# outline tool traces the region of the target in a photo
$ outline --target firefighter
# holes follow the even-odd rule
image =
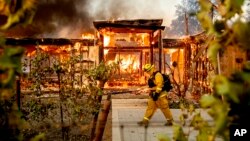
[[[168,92],[162,89],[163,87],[164,82],[163,77],[161,73],[156,71],[154,65],[149,64],[145,64],[143,67],[143,71],[150,75],[148,82],[150,94],[149,93],[148,105],[142,121],[138,122],[139,126],[140,125],[148,126],[149,122],[149,121],[157,109],[158,108],[162,111],[167,121],[165,124],[165,126],[169,126],[173,124],[173,119],[172,114],[169,108],[168,101],[166,97]]]

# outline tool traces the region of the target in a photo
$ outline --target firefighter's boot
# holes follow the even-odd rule
[[[173,120],[167,120],[167,122],[163,125],[166,126],[172,126],[173,124]]]
[[[148,127],[149,121],[147,120],[143,120],[136,123],[140,126],[141,126],[145,125],[143,126]]]

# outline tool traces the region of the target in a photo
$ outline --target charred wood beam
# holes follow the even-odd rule
[[[207,47],[208,49],[208,46],[211,40],[213,40],[214,36],[210,36],[207,38],[207,42],[203,45],[202,46],[199,50],[199,51],[194,58],[193,60],[195,63],[202,54],[205,50]]]
[[[99,30],[103,28],[125,28],[129,30],[129,31],[134,29],[145,30],[143,29],[147,30],[151,30],[151,32],[155,31],[159,29],[164,30],[165,28],[165,26],[149,25],[151,26],[147,25],[124,25],[117,23],[94,23],[94,24],[98,31]]]
[[[104,62],[104,44],[103,43],[99,45],[99,63]],[[100,41],[104,41],[104,36],[102,35],[100,35]]]
[[[153,63],[154,59],[153,61],[153,54],[154,56],[153,51],[153,46],[155,45],[152,44],[153,34],[152,32],[150,35],[150,63],[153,64],[154,62]]]
[[[159,55],[159,69],[161,73],[162,71],[162,33],[160,29],[159,34],[158,41]]]
[[[113,49],[108,51],[110,52],[108,53],[113,53],[126,52],[139,53],[142,51],[140,50],[134,50],[120,49]]]
[[[134,47],[130,46],[132,47],[104,47],[104,49],[117,50],[122,50],[126,49],[124,50],[128,49],[132,50],[139,49],[149,49],[151,48],[147,46],[143,47],[139,46],[141,47]]]
[[[142,68],[143,56],[143,52],[141,50],[140,55],[140,67],[139,65],[140,69],[139,67],[140,71],[140,76],[144,75],[143,74]]]
[[[182,47],[186,45],[185,42],[179,39],[163,39],[162,44],[163,44],[163,48],[171,48]]]
[[[74,39],[58,38],[24,38],[20,39],[10,38],[6,38],[6,45],[12,45],[16,46],[18,45],[22,46],[29,45],[73,45],[78,42],[81,43],[86,46],[94,46],[94,39]]]

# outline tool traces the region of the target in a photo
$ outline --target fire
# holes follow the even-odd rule
[[[108,61],[108,63],[117,62],[119,62],[120,66],[120,71],[123,73],[135,73],[139,71],[139,58],[135,55],[131,54],[127,55],[121,54],[120,55],[116,55],[115,59],[112,61]]]
[[[104,35],[104,41],[103,45],[105,46],[109,46],[110,42],[110,36],[106,35]]]
[[[81,44],[78,42],[77,41],[74,45],[74,50],[75,48],[78,52],[80,50]]]
[[[94,34],[88,33],[83,33],[82,35],[82,39],[95,39],[95,38]]]
[[[33,51],[28,53],[27,52],[27,57],[31,57],[35,55],[36,54],[36,50]]]
[[[107,55],[109,51],[109,49],[104,49],[104,55]]]
[[[39,48],[40,48],[44,51],[49,51],[49,47],[47,46],[39,46]]]

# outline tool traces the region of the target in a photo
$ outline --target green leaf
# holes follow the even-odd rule
[[[241,74],[243,79],[243,80],[250,84],[250,73],[243,73]],[[249,68],[249,70],[250,70],[250,69]]]
[[[2,79],[2,83],[0,80],[0,87],[11,88],[13,87],[15,81],[13,80],[15,80],[14,69],[9,69],[6,74],[7,76],[7,78],[3,80]]]
[[[200,100],[201,107],[206,108],[211,107],[215,102],[216,104],[217,99],[211,95],[206,94],[202,96]]]
[[[180,121],[182,124],[183,126],[185,123],[185,119],[183,114],[182,113],[179,117]]]
[[[35,137],[30,140],[32,141],[45,141],[46,137],[45,139],[45,133],[41,133],[35,136]]]
[[[187,137],[186,137],[184,132],[181,126],[176,124],[174,124],[173,127],[174,131],[173,140],[178,141],[188,141]]]
[[[195,110],[195,108],[193,104],[190,104],[189,107],[188,111],[192,114]]]
[[[209,136],[209,135],[207,131],[203,129],[201,129],[199,133],[196,137],[197,141],[210,141],[208,140]]]
[[[159,141],[171,141],[171,138],[168,136],[164,134],[159,134],[156,136]]]
[[[98,95],[102,95],[103,93],[103,92],[100,88],[98,91]]]
[[[25,0],[23,1],[22,2],[22,7],[15,12],[13,13],[9,13],[7,14],[8,18],[6,23],[0,26],[0,29],[4,30],[8,29],[14,25],[18,23],[20,24],[22,23],[26,24],[31,22],[31,20],[34,16],[34,8],[33,10],[34,6],[35,0]]]
[[[230,92],[230,83],[226,77],[222,75],[217,75],[214,80],[215,91],[220,95],[222,95],[229,94]]]
[[[244,0],[225,0],[224,3],[224,4],[226,8],[226,12],[227,10],[225,17],[228,19],[233,18],[231,17],[235,16],[235,14],[239,14],[242,13],[242,9],[241,8],[244,2]]]
[[[227,115],[228,117],[228,107],[225,105],[221,104],[218,104],[213,108],[218,111],[216,112],[217,114],[215,120],[215,133],[223,134],[223,133],[227,127],[228,120]]]
[[[24,51],[24,48],[20,47],[14,47],[16,48],[11,47],[7,47],[4,52],[4,54],[10,57],[19,56],[21,57]]]
[[[210,12],[211,8],[212,8],[212,4],[210,3],[206,0],[199,0],[200,7],[202,8],[202,11]]]
[[[180,108],[183,112],[185,109],[185,107],[183,103],[181,102],[179,105]]]
[[[208,2],[206,1],[208,0],[199,0],[200,5],[201,9],[197,14],[197,18],[200,22],[205,31],[207,31],[209,33],[213,33],[213,23],[211,15],[212,4]]]
[[[3,45],[5,45],[6,39],[2,37],[0,37],[0,46]]]
[[[197,17],[199,20],[201,24],[205,31],[207,31],[209,33],[213,33],[213,24],[212,19],[209,15],[209,13],[202,11],[200,12],[198,12]]]
[[[221,46],[218,42],[214,41],[212,41],[209,46],[207,53],[208,57],[214,66],[217,66],[217,54],[219,50],[221,47]]]
[[[250,22],[244,22],[244,23],[239,20],[237,21],[233,24],[233,25],[232,29],[234,34],[235,40],[236,38],[238,42],[240,46],[241,46],[245,49],[250,49],[250,39],[249,41],[250,33]]]

